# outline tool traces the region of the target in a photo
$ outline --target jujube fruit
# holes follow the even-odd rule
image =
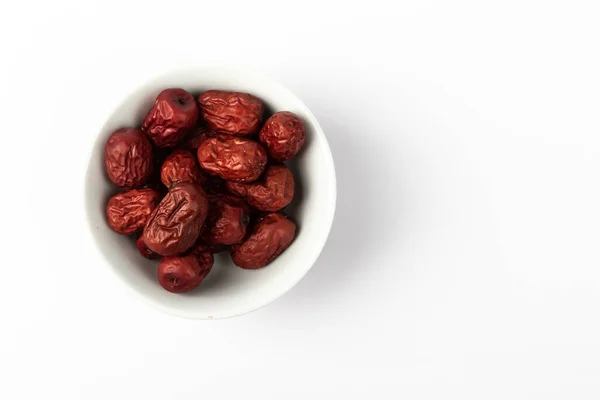
[[[196,156],[189,151],[183,149],[179,149],[173,151],[165,160],[161,167],[161,181],[165,186],[169,188],[175,184],[185,182],[190,182],[197,183],[202,185],[206,179],[198,164]]]
[[[272,213],[266,215],[257,222],[252,229],[247,239],[242,243],[232,246],[231,253],[233,262],[238,266],[245,269],[255,269],[263,267],[267,265],[280,255],[292,242],[295,236],[296,226],[293,222],[281,214],[277,213]]]
[[[157,97],[153,106],[146,116],[142,124],[142,130],[147,133],[149,137],[155,144],[158,148],[173,147],[194,127],[198,120],[199,116],[199,112],[198,105],[192,95],[183,89],[178,88],[164,89]]]
[[[264,124],[259,134],[259,142],[264,145],[270,157],[274,160],[282,162],[290,159],[298,153],[304,144],[306,136],[304,123],[296,114],[286,111],[274,113]]]
[[[198,101],[201,115],[205,122],[212,128],[222,132],[234,135],[248,135],[257,132],[264,112],[264,106],[262,101],[256,97],[247,93],[222,91],[216,90],[210,90],[203,93],[198,97]]]
[[[183,293],[188,292],[198,287],[212,268],[214,261],[213,255],[209,252],[196,254],[190,254],[185,256],[175,257],[164,257],[160,262],[158,266],[158,280],[162,287],[171,292],[176,293]]]
[[[210,174],[217,175],[226,180],[237,182],[251,182],[259,178],[265,168],[267,161],[267,154],[263,147],[257,142],[249,139],[227,135],[219,135],[215,137],[208,137],[201,142],[197,150],[197,156],[199,163],[203,170]]]
[[[104,154],[106,172],[109,178],[114,185],[121,188],[133,188],[138,187],[145,183],[151,176],[153,168],[153,158],[152,145],[144,133],[138,129],[132,128],[123,128],[114,132],[106,142]]]
[[[162,200],[151,215],[144,228],[143,239],[149,249],[163,256],[172,256],[182,254],[193,246],[199,236],[208,212],[209,203],[206,194],[198,184],[185,182],[174,186]]]
[[[160,194],[155,190],[148,188],[142,189],[132,189],[116,194],[109,199],[106,209],[107,219],[109,226],[116,232],[122,234],[131,234],[141,230],[149,219],[151,214],[155,209],[160,199]]]

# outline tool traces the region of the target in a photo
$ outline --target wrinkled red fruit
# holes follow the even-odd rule
[[[170,292],[177,293],[183,293],[188,292],[198,287],[210,271],[213,265],[214,261],[213,255],[209,252],[205,252],[197,255],[191,254],[179,257],[164,257],[160,262],[158,266],[158,279],[161,286]]]
[[[206,194],[200,186],[194,183],[184,182],[174,186],[162,200],[151,215],[144,228],[143,239],[149,249],[163,256],[172,256],[182,254],[193,246],[199,237],[208,212],[209,203]]]
[[[152,260],[159,259],[160,255],[154,252],[148,248],[143,240],[143,236],[141,234],[140,236],[136,241],[136,245],[141,255],[148,259]]]
[[[260,125],[264,110],[264,106],[261,100],[247,93],[219,91],[217,90],[210,90],[200,95],[198,101],[200,108],[200,112],[205,122],[211,127],[219,131],[235,135],[248,135],[257,132]]]
[[[145,188],[143,189],[133,189],[119,193],[109,199],[106,210],[108,225],[116,232],[122,234],[131,234],[141,230],[149,219],[151,214],[155,209],[159,201],[160,197],[159,193],[153,189]]]
[[[226,185],[228,190],[235,195],[242,197],[254,208],[258,210],[275,212],[285,207],[292,201],[294,194],[294,180],[291,171],[284,164],[275,164],[268,167],[265,173],[259,180],[249,183],[243,183],[227,182]]]
[[[209,214],[206,221],[203,232],[203,237],[207,243],[213,244],[230,245],[240,242],[244,239],[250,219],[250,209],[243,200],[233,196],[221,195],[209,196],[210,206]]]
[[[143,132],[134,128],[123,128],[114,132],[109,138],[105,146],[105,150],[104,154],[106,171],[109,178],[117,187],[124,188],[132,188],[141,186],[144,182],[148,180],[152,173],[153,163],[153,156],[151,143]]]
[[[196,156],[189,151],[183,149],[179,149],[172,152],[164,161],[161,168],[161,181],[166,187],[170,187],[174,184],[185,182],[190,182],[197,183],[202,185],[205,181],[205,177],[200,168],[197,161]]]
[[[199,111],[198,106],[192,95],[183,89],[175,88],[163,90],[157,97],[153,106],[146,116],[142,124],[142,128],[158,148],[170,147],[174,147],[195,125],[199,117]]]
[[[297,154],[304,144],[306,136],[304,122],[296,115],[290,112],[282,111],[274,114],[266,121],[261,130],[259,136],[259,140],[265,147],[270,157],[274,160],[283,162],[291,158]]]
[[[265,168],[267,161],[267,155],[265,150],[259,143],[249,139],[227,135],[220,135],[215,137],[210,137],[202,141],[197,150],[197,156],[201,167],[210,174],[217,175],[226,180],[238,182],[251,182],[259,178]]]
[[[250,234],[246,240],[240,244],[232,246],[231,255],[234,263],[238,266],[245,269],[255,269],[263,267],[267,265],[280,255],[292,242],[294,238],[296,229],[296,225],[280,213],[272,213],[266,215],[255,224]]]

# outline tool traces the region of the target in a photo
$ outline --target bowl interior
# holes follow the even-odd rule
[[[318,256],[327,238],[332,223],[335,206],[335,174],[330,150],[321,128],[308,108],[291,92],[270,78],[254,72],[211,67],[177,71],[160,77],[149,82],[127,97],[114,111],[100,131],[93,146],[85,183],[85,206],[90,229],[99,250],[118,276],[136,292],[159,308],[179,316],[195,318],[222,318],[241,314],[261,307],[291,288],[310,268]],[[120,190],[112,185],[105,174],[103,154],[105,143],[111,133],[122,127],[139,126],[160,91],[170,87],[182,87],[196,96],[205,90],[216,89],[247,92],[262,98],[270,112],[286,110],[294,112],[305,121],[307,133],[306,143],[299,155],[288,165],[294,173],[296,188],[295,199],[286,211],[298,226],[297,236],[291,246],[271,264],[259,270],[244,270],[235,266],[227,253],[216,254],[214,267],[199,289],[187,294],[173,294],[166,291],[158,284],[156,276],[157,261],[147,260],[139,254],[133,239],[113,232],[106,223],[105,208],[108,199]]]

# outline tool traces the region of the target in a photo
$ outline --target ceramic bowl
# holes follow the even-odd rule
[[[294,286],[314,264],[326,242],[333,220],[336,201],[336,180],[333,160],[326,137],[315,117],[303,102],[289,90],[272,79],[255,71],[217,67],[200,67],[170,72],[147,82],[121,101],[99,129],[92,147],[85,182],[85,208],[92,237],[107,266],[115,272],[117,277],[142,298],[163,311],[182,317],[205,319],[225,318],[246,313],[270,303]],[[158,284],[156,271],[158,262],[145,259],[139,253],[132,238],[115,233],[107,226],[105,211],[107,200],[118,191],[107,178],[103,156],[105,143],[112,132],[123,127],[138,127],[160,91],[172,87],[184,88],[195,95],[210,89],[247,92],[263,99],[269,112],[288,110],[297,114],[304,120],[307,133],[305,145],[299,154],[287,164],[295,175],[296,191],[294,202],[284,210],[298,225],[296,238],[290,247],[268,266],[255,270],[244,270],[234,265],[228,253],[216,253],[214,267],[199,288],[187,294],[174,294],[166,291]]]

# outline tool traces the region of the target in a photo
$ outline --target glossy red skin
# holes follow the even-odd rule
[[[258,131],[264,111],[264,106],[262,101],[256,97],[246,93],[211,90],[200,95],[198,99],[201,115],[204,120],[209,126],[218,131],[235,135],[249,135]]]
[[[250,221],[250,210],[246,203],[241,199],[233,196],[223,195],[209,196],[210,206],[209,214],[206,221],[203,232],[203,237],[206,242],[211,244],[230,245],[241,242],[245,237],[248,225]]]
[[[199,108],[193,96],[185,90],[177,88],[163,90],[157,97],[153,106],[146,116],[142,124],[142,128],[157,147],[161,148],[170,147],[174,147],[197,123],[199,116]]]
[[[212,268],[214,261],[213,255],[209,252],[196,254],[190,254],[185,256],[175,257],[164,257],[160,262],[158,266],[158,279],[161,286],[171,293],[185,293],[197,288],[208,274]]]
[[[159,259],[160,255],[154,252],[148,248],[143,240],[143,236],[140,236],[136,241],[136,245],[141,255],[148,259],[152,260]]]
[[[244,198],[249,205],[258,210],[272,212],[281,210],[285,207],[292,201],[294,194],[294,179],[291,171],[283,164],[276,164],[268,166],[266,171],[260,179],[254,182],[248,183],[244,183],[226,182],[227,189],[234,195]]]
[[[117,194],[109,199],[106,210],[108,225],[116,232],[122,234],[132,234],[142,229],[149,219],[151,214],[155,210],[160,199],[160,194],[155,190],[148,188],[142,189],[132,189]]]
[[[162,200],[151,215],[144,228],[143,239],[149,249],[163,256],[172,256],[182,254],[193,246],[199,237],[208,212],[209,204],[206,194],[198,184],[185,182],[174,186]]]
[[[105,146],[105,166],[108,177],[115,186],[122,188],[131,188],[138,187],[145,183],[151,176],[153,168],[153,157],[152,146],[146,135],[140,130],[133,128],[123,128],[114,132],[109,138]]]
[[[265,147],[270,157],[274,160],[282,162],[290,159],[296,155],[302,147],[305,141],[306,135],[304,122],[298,116],[290,112],[285,111],[281,112],[277,112],[268,119],[263,126],[259,134],[259,140]]]
[[[202,140],[208,137],[212,137],[217,135],[217,132],[213,129],[209,127],[205,126],[196,126],[186,137],[182,144],[184,148],[191,150],[196,150],[200,144]]]
[[[197,183],[201,185],[204,184],[206,178],[199,166],[195,155],[190,152],[190,151],[182,149],[176,149],[164,161],[161,168],[161,181],[165,186],[169,188],[175,184],[185,182],[190,182]]]
[[[280,213],[271,213],[266,215],[256,223],[247,239],[242,243],[232,246],[231,252],[232,260],[238,266],[245,269],[255,269],[263,267],[269,264],[283,252],[292,242],[295,236],[296,229],[296,225]]]
[[[265,168],[267,161],[267,154],[263,147],[257,142],[249,139],[227,135],[219,135],[217,136],[204,139],[200,144],[197,150],[197,156],[201,167],[210,174],[218,176],[226,180],[237,182],[251,182],[259,178]]]

